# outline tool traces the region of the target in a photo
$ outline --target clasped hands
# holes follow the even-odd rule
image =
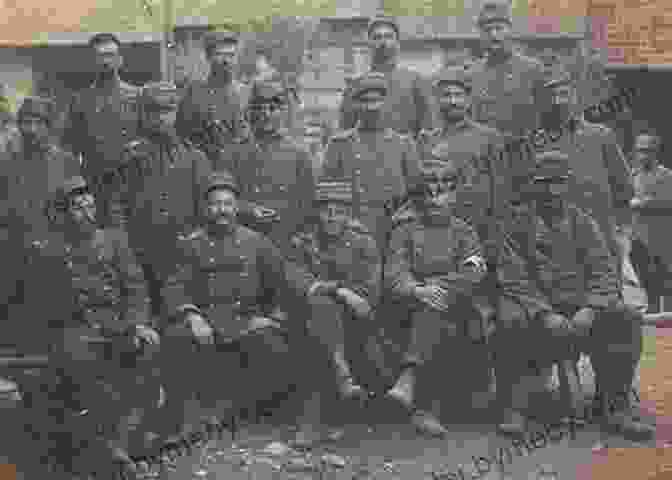
[[[371,312],[371,306],[367,300],[350,289],[339,286],[337,282],[331,281],[316,281],[311,287],[309,291],[309,296],[329,296],[341,301],[348,305],[352,310],[356,317],[361,318],[365,318],[369,316]]]

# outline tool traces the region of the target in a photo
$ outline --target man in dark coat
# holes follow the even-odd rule
[[[205,182],[212,169],[208,157],[177,135],[174,126],[179,98],[176,85],[165,82],[159,82],[146,85],[142,98],[143,114],[142,137],[127,144],[126,151],[128,162],[126,169],[129,211],[128,231],[131,243],[144,269],[149,285],[154,315],[160,315],[162,302],[159,293],[172,264],[174,264],[178,236],[194,229],[200,222],[202,203],[201,198]]]
[[[55,192],[66,179],[81,172],[79,164],[71,154],[60,149],[50,141],[54,104],[51,100],[39,97],[26,97],[18,112],[20,136],[10,143],[0,157],[0,179],[2,183],[2,199],[0,203],[0,236],[3,271],[0,293],[0,304],[6,311],[12,304],[20,305],[22,301],[20,278],[25,260],[26,248],[33,241],[44,237],[49,230],[51,220],[56,220],[51,209]],[[15,337],[17,341],[25,329],[20,325],[5,324],[3,328],[4,342],[11,344]]]
[[[135,409],[154,409],[159,401],[160,389],[151,372],[151,355],[139,356],[137,351],[143,343],[157,344],[160,338],[149,322],[147,292],[141,268],[136,261],[124,231],[117,229],[101,229],[97,226],[95,200],[82,177],[76,176],[65,181],[55,194],[55,208],[64,221],[34,242],[28,264],[24,270],[26,302],[18,313],[21,321],[31,326],[31,335],[21,346],[23,351],[50,354],[50,367],[69,387],[64,398],[49,400],[62,401],[77,412],[88,410],[93,425],[103,428],[102,438],[112,458],[129,466],[128,451]],[[97,462],[74,444],[70,454],[74,468],[112,468],[111,464],[92,465],[80,462]],[[52,419],[52,427],[60,431],[87,423],[86,419],[77,422],[74,417],[69,420],[58,417]],[[95,429],[85,439],[95,444]],[[41,424],[38,428],[50,429]]]
[[[595,220],[568,201],[568,179],[573,172],[569,168],[571,161],[569,156],[558,151],[549,151],[538,155],[534,181],[534,192],[536,216],[534,271],[539,287],[552,304],[554,311],[566,318],[575,353],[589,354],[595,371],[599,405],[604,427],[635,440],[646,440],[653,436],[655,429],[634,419],[630,397],[636,370],[642,351],[642,316],[623,303],[618,275],[604,236]],[[558,360],[551,357],[557,352],[552,348],[546,348],[549,358],[539,357],[537,361]]]
[[[206,58],[210,64],[210,74],[206,80],[193,82],[187,87],[179,106],[176,124],[178,134],[196,145],[208,155],[213,163],[222,155],[226,158],[238,151],[242,144],[250,141],[250,128],[244,117],[246,102],[244,98],[244,86],[234,79],[234,71],[238,53],[239,34],[231,29],[207,32],[203,38],[204,47]],[[224,168],[231,171],[231,166],[214,164],[214,168]]]
[[[435,127],[437,113],[431,98],[431,88],[427,79],[415,72],[399,65],[399,24],[394,17],[376,17],[369,23],[368,32],[372,55],[371,71],[383,74],[388,82],[388,92],[382,110],[383,126],[393,129],[403,134],[416,138],[421,129],[431,129]],[[340,128],[347,130],[354,128],[357,124],[359,110],[352,96],[355,92],[350,87],[344,93],[340,111]]]
[[[123,199],[123,186],[116,175],[123,158],[122,152],[125,144],[136,137],[140,119],[139,104],[138,100],[141,93],[141,88],[124,82],[119,76],[119,72],[123,65],[123,58],[120,53],[121,43],[112,33],[95,34],[89,41],[89,45],[94,54],[99,73],[94,83],[75,96],[69,110],[62,140],[63,147],[72,152],[83,161],[83,174],[95,192],[98,203],[99,219],[104,225],[121,225],[125,220],[125,205]]]
[[[359,186],[359,218],[375,237],[382,251],[385,251],[385,241],[391,227],[391,217],[384,206],[393,199],[402,197],[422,181],[416,142],[409,137],[396,132],[391,128],[385,127],[383,110],[389,91],[388,81],[382,73],[370,73],[358,79],[353,83],[351,95],[353,106],[359,113],[359,121],[357,127],[334,135],[326,151],[323,175],[328,177],[341,178],[345,177],[358,178]]]

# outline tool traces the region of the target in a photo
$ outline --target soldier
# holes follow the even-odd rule
[[[121,225],[125,220],[125,206],[122,199],[123,187],[115,174],[122,161],[122,149],[127,142],[137,137],[137,130],[140,118],[138,103],[141,88],[124,82],[118,74],[123,64],[123,58],[120,53],[121,43],[117,37],[109,33],[101,33],[93,36],[89,41],[89,46],[94,53],[99,73],[94,83],[73,98],[67,118],[62,140],[64,147],[82,159],[84,176],[95,191],[98,204],[99,220],[105,225]]]
[[[421,129],[430,129],[435,126],[436,114],[431,97],[431,88],[428,81],[418,73],[398,65],[399,49],[399,25],[394,17],[380,17],[372,19],[367,30],[372,54],[372,62],[370,71],[383,74],[388,81],[389,89],[383,107],[382,121],[384,127],[391,128],[401,133],[416,138]],[[347,89],[344,94],[340,110],[340,128],[347,130],[354,128],[357,123],[358,108],[356,100],[352,98],[355,93],[352,89]],[[355,84],[358,79],[354,78]]]
[[[374,236],[380,248],[384,251],[386,239],[391,227],[391,217],[385,212],[385,204],[393,199],[402,197],[422,181],[420,166],[416,144],[412,139],[384,126],[383,107],[388,95],[388,82],[382,73],[370,73],[356,80],[353,85],[350,96],[354,108],[358,111],[359,119],[357,127],[334,135],[326,151],[323,175],[327,177],[341,178],[345,177],[358,178],[360,183],[359,202],[359,218]]]
[[[178,235],[194,229],[200,222],[202,189],[212,169],[209,159],[201,152],[177,136],[174,126],[179,98],[177,88],[173,83],[158,82],[146,85],[142,96],[143,120],[142,138],[130,142],[126,147],[129,162],[127,170],[130,215],[128,229],[130,240],[142,265],[149,285],[153,314],[160,315],[162,301],[159,294],[171,263],[175,258],[175,250]]]
[[[543,111],[543,67],[538,60],[522,55],[514,50],[511,38],[512,17],[510,0],[489,0],[483,5],[477,21],[487,52],[486,58],[476,63],[472,69],[473,81],[474,101],[473,105],[474,119],[507,134],[521,136],[537,128],[539,123],[538,113]]]
[[[240,144],[249,142],[250,130],[243,116],[246,105],[244,97],[244,86],[234,79],[234,68],[237,60],[238,48],[238,34],[230,29],[209,32],[204,35],[203,40],[206,58],[210,64],[210,74],[206,80],[192,82],[187,89],[180,103],[177,116],[176,128],[179,135],[195,144],[207,154],[214,164],[224,150],[225,158],[238,151]],[[215,168],[225,168],[231,171],[231,165],[215,165]]]
[[[12,304],[22,304],[19,277],[25,257],[25,248],[34,240],[42,238],[49,229],[52,200],[57,189],[68,178],[79,173],[79,164],[74,157],[51,143],[50,138],[50,130],[55,106],[51,100],[39,97],[27,97],[23,102],[18,112],[20,136],[9,144],[7,151],[2,154],[2,180],[4,187],[2,198],[2,217],[0,230],[4,268],[1,304],[5,310]],[[23,328],[18,324],[4,332],[7,343],[15,335],[19,336]]]
[[[520,432],[524,427],[524,418],[518,410],[523,407],[513,396],[513,386],[538,352],[533,349],[521,352],[519,346],[522,339],[535,337],[540,327],[553,322],[550,307],[528,278],[524,263],[505,242],[497,259],[498,276],[495,295],[486,289],[494,286],[483,283],[487,270],[486,261],[477,232],[454,214],[453,209],[457,201],[458,163],[443,157],[431,173],[436,176],[430,192],[415,199],[412,207],[395,216],[396,227],[391,238],[388,264],[385,272],[386,284],[397,299],[404,299],[412,305],[410,342],[403,359],[401,373],[388,395],[412,411],[412,421],[421,432],[432,435],[444,435],[446,431],[436,417],[436,413],[420,403],[431,401],[433,411],[438,392],[429,392],[429,398],[416,400],[416,379],[429,363],[442,366],[469,358],[469,364],[477,366],[476,371],[470,371],[470,379],[460,379],[468,384],[467,390],[473,393],[483,392],[482,387],[489,386],[489,378],[480,368],[487,359],[487,351],[470,343],[481,342],[491,334],[491,308],[497,309],[498,324],[492,343],[496,357],[497,391],[505,414],[499,428],[506,432]],[[450,340],[450,347],[440,349],[452,352],[449,360],[439,352],[438,345]]]
[[[329,346],[339,380],[339,391],[344,398],[360,396],[364,393],[361,386],[356,384],[345,355],[345,332],[355,329],[357,335],[348,336],[348,340],[364,346],[366,342],[367,325],[373,307],[377,303],[380,277],[380,258],[376,243],[363,225],[353,218],[352,208],[353,196],[351,180],[341,181],[331,179],[318,184],[317,201],[320,206],[320,220],[316,228],[312,231],[294,236],[292,240],[292,252],[289,259],[294,282],[301,295],[308,298],[311,310],[308,318],[311,326],[324,344]]]
[[[179,272],[166,285],[165,296],[172,321],[164,327],[162,371],[166,372],[167,408],[174,409],[173,417],[179,424],[183,423],[185,402],[190,399],[192,392],[198,392],[204,410],[217,415],[231,412],[220,411],[227,400],[234,412],[254,408],[275,394],[287,392],[299,374],[307,389],[316,389],[325,376],[323,370],[317,369],[315,352],[304,348],[309,345],[315,350],[315,342],[305,341],[304,326],[288,315],[297,299],[290,291],[283,259],[279,251],[267,237],[237,224],[236,213],[238,206],[239,189],[232,176],[224,172],[214,172],[206,186],[207,223],[182,240]],[[218,365],[215,378],[201,373],[211,370],[211,365]],[[299,362],[305,363],[309,358],[312,368],[301,368]],[[194,339],[200,346],[195,353],[192,346]],[[308,418],[307,424],[312,425],[313,418]],[[286,339],[283,330],[289,334]]]
[[[570,170],[571,158],[558,150],[538,154],[534,182],[536,219],[535,224],[536,230],[534,270],[540,289],[551,301],[554,311],[569,320],[567,325],[578,353],[590,355],[596,378],[597,400],[602,402],[604,426],[634,440],[651,438],[654,432],[651,427],[635,420],[630,409],[630,392],[642,350],[642,316],[622,303],[618,274],[611,259],[611,253],[597,223],[588,215],[567,201],[568,179],[574,173]]]
[[[653,305],[663,295],[666,304],[669,300],[667,283],[672,272],[672,262],[667,243],[669,236],[666,222],[662,220],[668,215],[672,204],[668,193],[672,186],[672,171],[658,163],[662,145],[660,137],[653,132],[645,132],[638,135],[635,141],[634,151],[638,167],[634,171],[633,176],[635,195],[630,204],[634,211],[633,231],[635,239],[643,244],[647,252],[646,258],[634,260],[643,267],[639,269],[646,284],[646,290],[650,297],[649,303]]]
[[[569,155],[571,168],[574,174],[571,180],[570,198],[572,202],[592,216],[598,224],[606,239],[616,265],[617,271],[621,272],[622,256],[617,239],[617,230],[631,223],[629,203],[634,193],[630,169],[613,131],[605,126],[591,123],[580,117],[574,117],[577,102],[576,93],[571,77],[564,68],[558,68],[553,77],[545,86],[552,92],[553,103],[547,115],[548,119],[545,123],[556,128],[566,125],[562,135],[552,146]]]
[[[471,75],[460,67],[449,67],[441,70],[434,81],[434,90],[439,106],[443,127],[434,130],[421,132],[419,143],[420,156],[423,162],[438,157],[450,158],[452,162],[457,162],[460,173],[460,190],[465,188],[474,192],[477,202],[469,208],[467,217],[472,221],[483,241],[488,239],[487,229],[491,218],[496,212],[488,213],[489,205],[501,205],[501,191],[494,193],[497,197],[494,202],[489,201],[489,192],[492,188],[492,178],[498,182],[496,186],[503,187],[502,180],[508,176],[504,165],[489,161],[495,149],[502,148],[504,139],[496,130],[471,120],[469,112],[471,108]]]
[[[142,270],[136,262],[123,231],[115,229],[101,229],[97,227],[95,200],[82,177],[76,176],[65,181],[57,192],[55,206],[64,216],[63,223],[35,242],[28,267],[25,272],[26,300],[20,319],[32,325],[32,337],[23,345],[28,352],[50,352],[50,367],[63,376],[69,387],[69,404],[81,409],[89,409],[95,423],[103,427],[103,437],[112,457],[130,467],[127,451],[129,446],[133,408],[149,407],[159,399],[159,384],[151,381],[149,357],[137,357],[138,350],[143,343],[157,344],[160,339],[149,323],[148,302]],[[77,428],[71,420],[66,428]],[[72,450],[73,459],[80,453]]]
[[[253,129],[255,142],[247,146],[247,154],[238,160],[231,171],[242,186],[241,198],[273,210],[277,213],[278,220],[267,233],[271,239],[284,249],[294,233],[305,231],[314,220],[315,179],[312,159],[307,150],[287,134],[282,127],[284,112],[287,106],[287,92],[279,82],[257,82],[253,87],[250,102],[250,116]]]

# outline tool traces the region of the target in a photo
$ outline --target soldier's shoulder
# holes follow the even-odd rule
[[[105,227],[97,231],[97,235],[101,242],[106,243],[113,244],[120,247],[124,247],[128,246],[129,242],[128,234],[125,229],[117,227]]]
[[[454,216],[452,219],[452,224],[454,229],[460,232],[467,233],[471,234],[475,232],[473,226],[467,221],[460,217]]]
[[[430,129],[423,129],[419,132],[418,137],[418,142],[427,142],[436,139],[440,136],[441,130],[440,128],[434,128]]]
[[[273,245],[270,239],[263,234],[257,231],[251,229],[241,225],[236,226],[236,236],[240,243],[249,247],[272,246]]]
[[[613,134],[613,130],[608,126],[604,124],[600,123],[591,122],[585,119],[580,122],[580,129],[585,132],[594,134],[599,135],[607,136]]]
[[[386,128],[384,132],[384,139],[391,141],[397,141],[403,143],[408,143],[413,141],[412,137],[409,135],[401,133],[391,128]]]
[[[486,69],[486,59],[482,58],[478,58],[468,67],[467,72],[471,75],[481,72]]]
[[[142,93],[143,91],[143,87],[141,86],[134,85],[124,81],[120,81],[120,88],[124,91],[128,93],[138,95]]]
[[[294,248],[304,248],[313,243],[315,236],[314,232],[300,232],[292,236],[291,243]]]
[[[469,126],[473,129],[485,135],[493,137],[503,137],[503,135],[497,128],[478,122],[474,120],[469,120]]]
[[[512,60],[519,66],[527,70],[534,71],[543,72],[544,68],[543,63],[539,59],[520,53],[516,53],[518,54],[513,55]]]
[[[193,242],[205,239],[207,238],[207,232],[204,227],[200,227],[179,236],[178,239],[183,245]]]
[[[372,232],[368,229],[364,223],[357,219],[350,219],[346,225],[347,231],[352,237],[361,239],[372,238]]]
[[[414,207],[409,205],[406,205],[401,207],[398,211],[393,214],[392,219],[392,224],[394,229],[403,229],[408,228],[418,222],[419,218],[417,211]]]
[[[147,153],[151,148],[153,144],[148,138],[140,137],[127,142],[123,146],[123,151],[130,153]]]

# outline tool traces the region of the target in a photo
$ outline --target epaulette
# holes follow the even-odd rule
[[[424,129],[419,132],[418,136],[418,140],[421,141],[426,141],[440,134],[441,130],[440,128],[436,128],[432,129]]]
[[[371,236],[372,234],[366,225],[357,219],[352,219],[347,222],[346,227],[353,233],[357,235],[364,236]]]
[[[199,238],[203,238],[206,234],[206,232],[204,228],[199,228],[194,231],[193,232],[184,234],[179,236],[179,240],[185,241],[189,241],[194,240]]]
[[[352,128],[354,129],[349,129],[334,133],[332,137],[333,142],[334,141],[344,141],[352,139],[355,135],[356,133],[356,129]]]
[[[392,225],[394,229],[398,228],[416,221],[418,217],[415,211],[411,206],[404,206],[392,216]]]
[[[395,130],[391,128],[386,128],[384,138],[387,140],[396,139],[394,138],[399,139],[403,141],[406,141],[410,139],[410,137],[411,136],[400,133]]]

